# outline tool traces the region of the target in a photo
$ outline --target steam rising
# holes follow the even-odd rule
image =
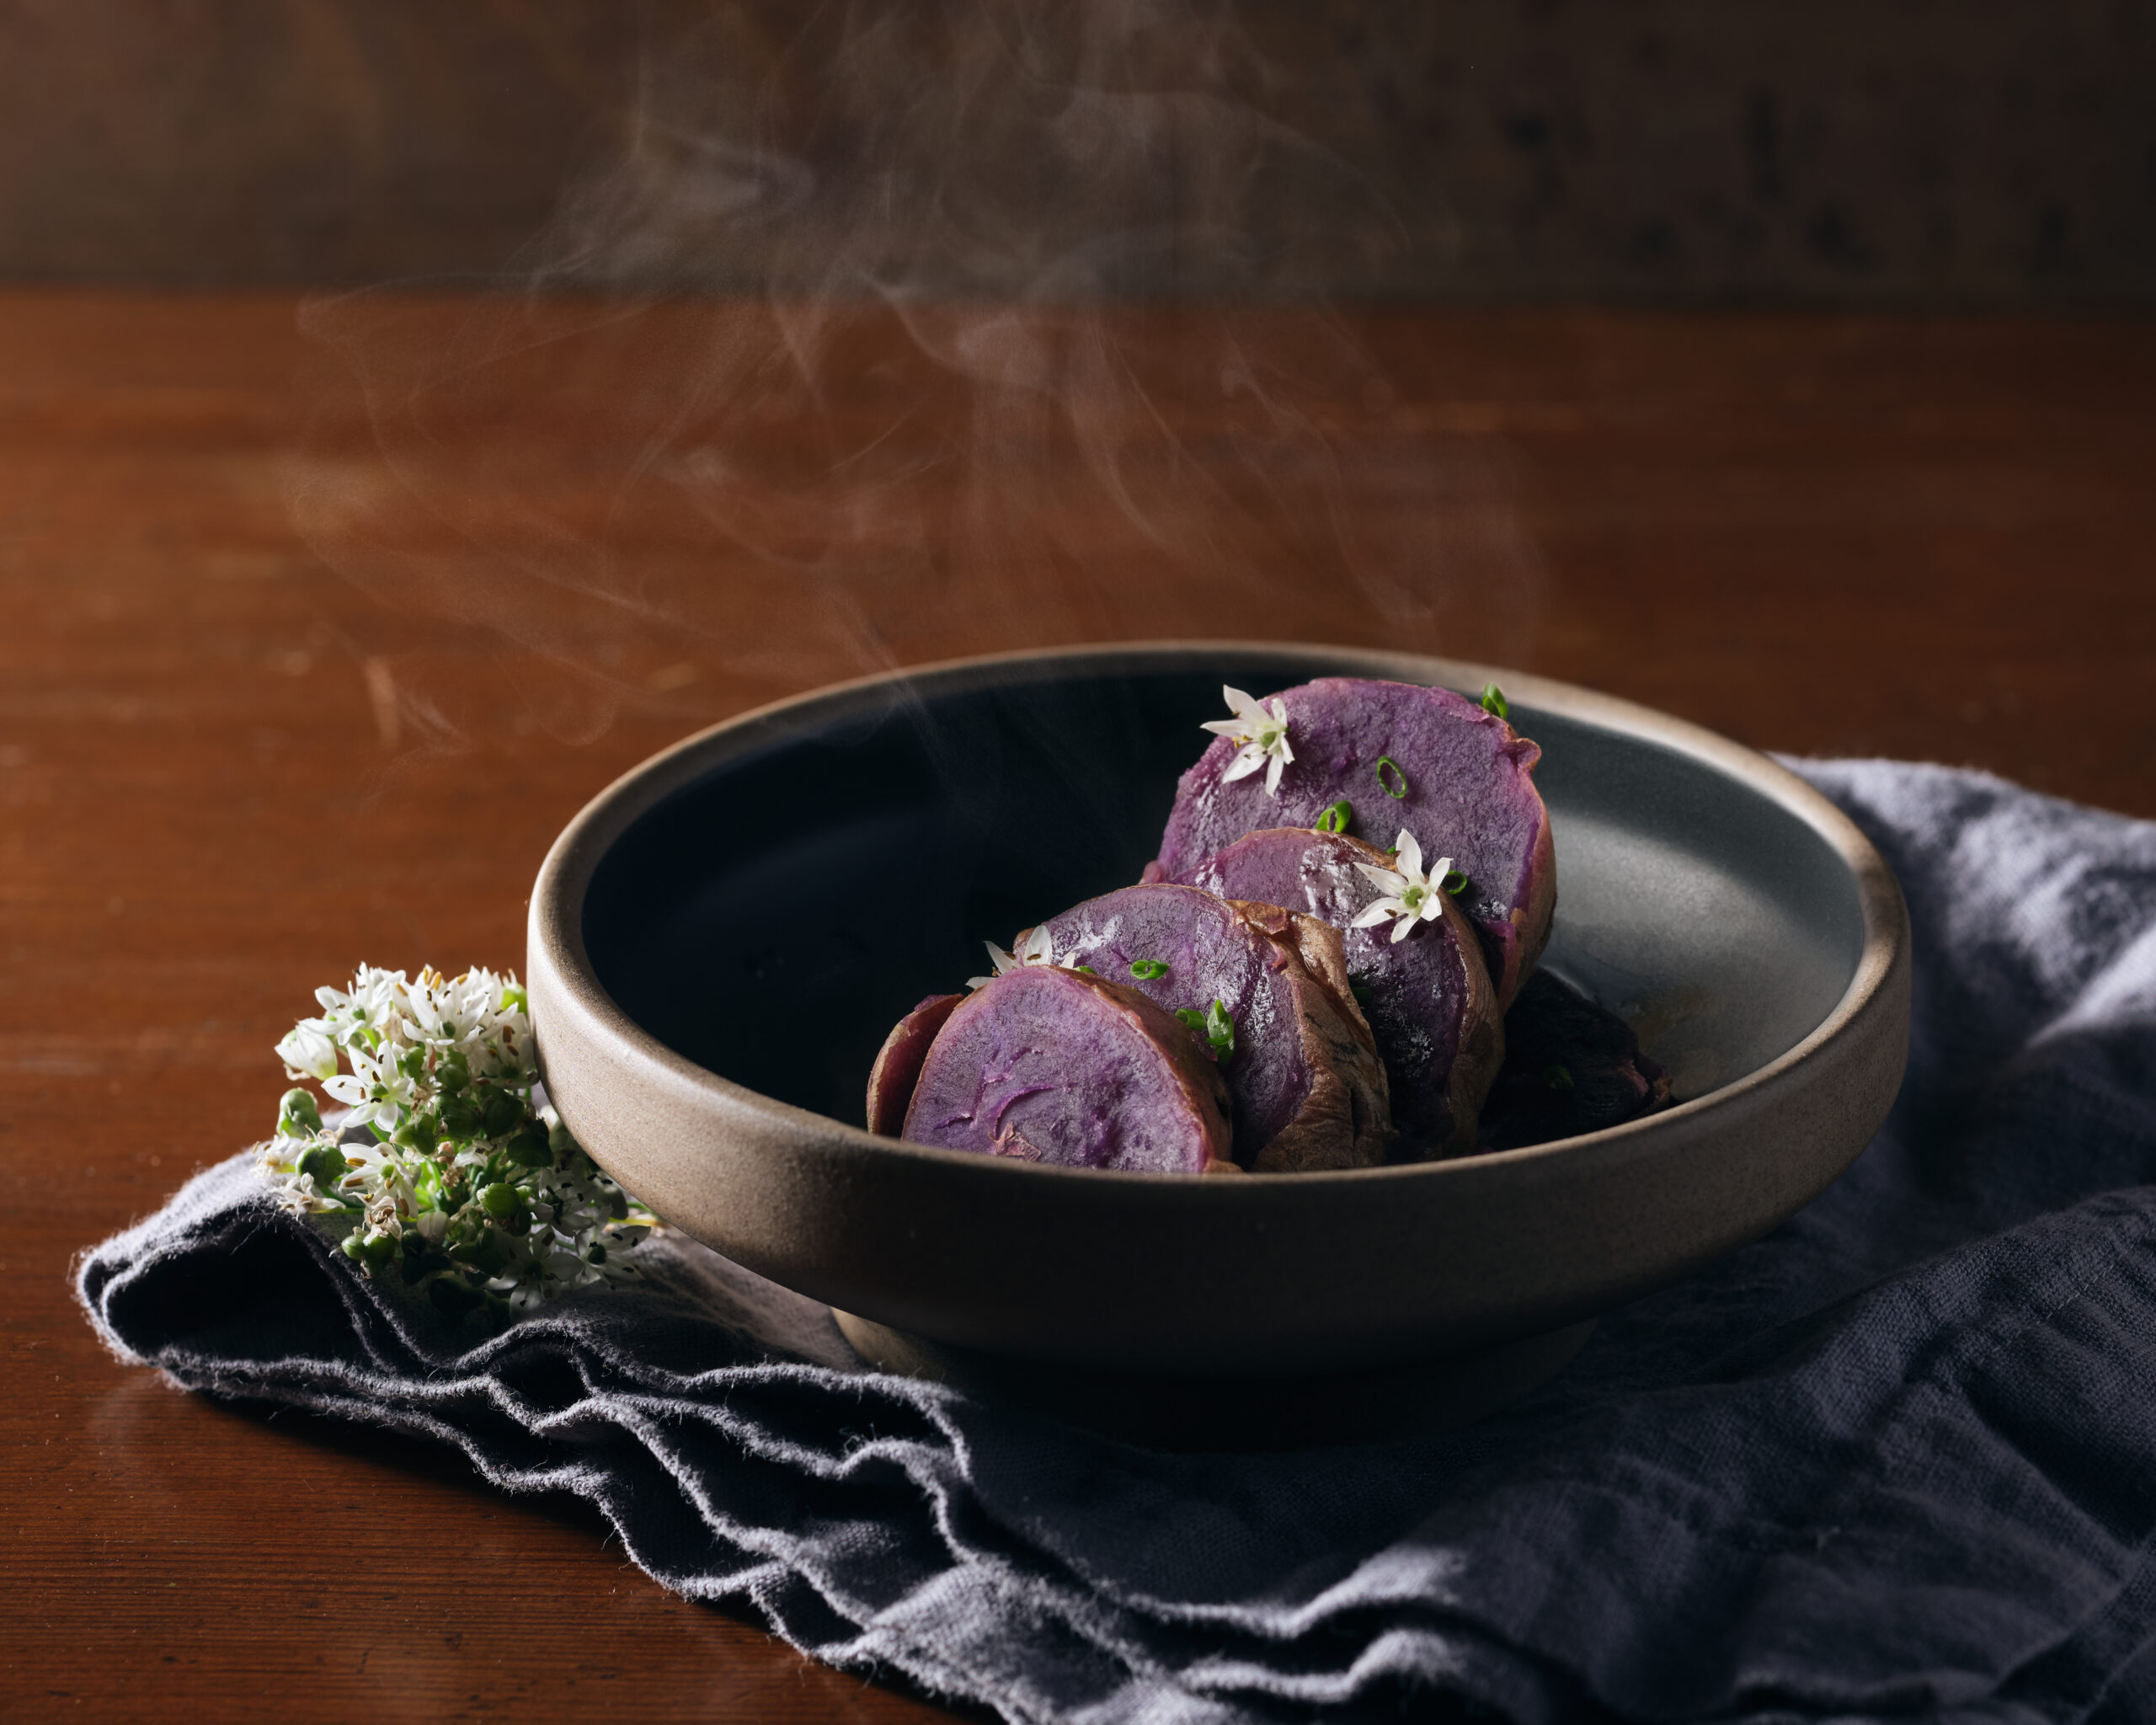
[[[1483,624],[1472,651],[1524,652],[1539,587],[1502,448],[1473,431],[1431,430],[1444,380],[1390,376],[1382,313],[1334,314],[1316,298],[1343,226],[1374,258],[1401,243],[1398,227],[1350,163],[1310,143],[1277,117],[1294,83],[1218,13],[1173,4],[1039,7],[827,6],[776,51],[737,13],[649,55],[621,153],[571,190],[507,291],[455,300],[373,292],[312,305],[304,321],[328,355],[291,492],[297,521],[324,558],[384,602],[386,653],[407,728],[440,744],[535,722],[568,741],[595,736],[625,700],[696,716],[840,676],[994,648],[1170,635],[1327,639],[1444,651],[1449,617],[1469,600]]]

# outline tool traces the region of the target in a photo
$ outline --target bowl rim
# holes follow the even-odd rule
[[[865,675],[768,702],[707,726],[630,767],[594,796],[562,830],[542,861],[531,897],[530,938],[591,1030],[622,1060],[652,1063],[728,1110],[746,1109],[790,1134],[835,1135],[855,1150],[988,1172],[1011,1180],[1198,1185],[1225,1194],[1251,1186],[1486,1178],[1506,1167],[1523,1169],[1617,1147],[1668,1130],[1673,1123],[1743,1108],[1783,1086],[1871,1007],[1905,958],[1910,934],[1901,887],[1882,856],[1842,809],[1796,774],[1761,753],[1684,718],[1555,678],[1482,663],[1345,644],[1245,639],[1160,640],[1027,649],[960,657]],[[1001,686],[1035,665],[1079,675],[1149,670],[1233,670],[1236,659],[1258,664],[1295,656],[1341,662],[1314,676],[1365,676],[1462,690],[1497,681],[1517,702],[1640,737],[1731,777],[1791,814],[1828,844],[1849,871],[1862,915],[1863,940],[1849,981],[1836,1003],[1809,1033],[1775,1058],[1690,1100],[1596,1132],[1439,1161],[1264,1176],[1261,1182],[1040,1165],[907,1142],[767,1096],[675,1052],[631,1017],[600,983],[583,941],[583,905],[593,877],[611,848],[637,820],[680,788],[733,758],[803,734],[852,710],[897,709],[924,695]],[[545,1026],[534,1023],[540,1063],[545,1068]]]

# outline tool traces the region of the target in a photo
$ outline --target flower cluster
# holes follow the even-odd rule
[[[349,991],[318,990],[322,1015],[301,1021],[276,1046],[290,1077],[312,1079],[349,1111],[329,1128],[311,1091],[296,1087],[284,1096],[275,1136],[263,1147],[261,1166],[286,1207],[344,1230],[344,1252],[371,1276],[395,1272],[451,1316],[484,1305],[499,1312],[529,1307],[559,1293],[635,1275],[623,1257],[656,1220],[590,1162],[535,1092],[537,1079],[526,1000],[515,979],[477,968],[455,978],[361,968]]]

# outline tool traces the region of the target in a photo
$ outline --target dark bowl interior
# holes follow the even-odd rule
[[[1086,898],[1134,881],[1155,852],[1178,778],[1206,743],[1199,722],[1224,714],[1219,666],[1084,665],[1045,660],[989,686],[895,686],[832,719],[792,727],[683,785],[637,820],[599,861],[584,903],[582,937],[597,980],[630,1018],[679,1055],[754,1092],[857,1125],[869,1064],[891,1023],[924,995],[955,990],[985,967],[983,946]],[[1864,907],[1846,860],[1790,809],[1691,754],[1585,718],[1515,702],[1514,724],[1544,748],[1537,779],[1552,813],[1560,880],[1556,924],[1545,964],[1631,1022],[1683,1098],[1696,1097],[1770,1062],[1822,1023],[1849,986],[1865,943]],[[1231,678],[1259,695],[1336,670],[1369,674],[1369,656],[1305,650],[1235,657]],[[1384,798],[1358,799],[1358,831],[1384,844]]]

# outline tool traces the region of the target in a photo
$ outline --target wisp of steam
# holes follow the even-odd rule
[[[627,702],[702,718],[835,677],[988,649],[1161,636],[1295,638],[1446,651],[1449,622],[1471,600],[1483,653],[1524,653],[1537,610],[1537,562],[1515,518],[1512,467],[1493,437],[1426,409],[1445,389],[1396,351],[1384,307],[1328,302],[1347,248],[1358,282],[1379,279],[1403,231],[1350,158],[1287,123],[1308,85],[1218,8],[1152,0],[1063,7],[948,3],[825,5],[776,38],[739,8],[647,48],[619,144],[563,195],[556,219],[487,292],[380,289],[311,302],[302,321],[322,350],[290,489],[296,522],[325,561],[381,601],[368,687],[408,743],[453,747],[501,726],[589,740]]]

